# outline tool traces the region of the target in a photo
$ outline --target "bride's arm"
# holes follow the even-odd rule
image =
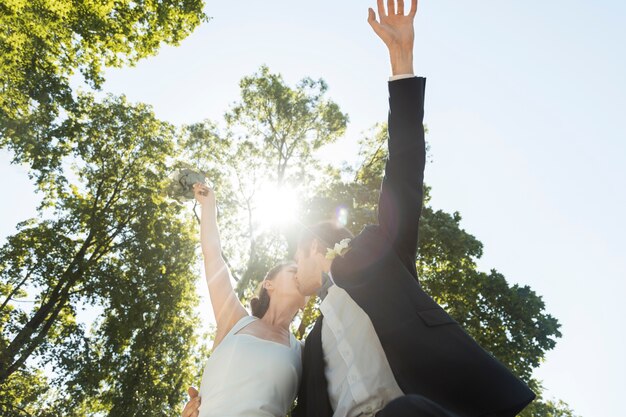
[[[201,205],[201,230],[200,235],[206,278],[212,306],[217,324],[217,331],[213,348],[217,346],[225,336],[240,319],[248,314],[237,297],[233,289],[230,278],[230,272],[222,256],[220,239],[216,216],[216,204],[214,191],[205,185],[197,183],[194,187],[195,198]]]

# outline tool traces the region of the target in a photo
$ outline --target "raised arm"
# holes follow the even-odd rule
[[[201,230],[200,235],[206,278],[212,306],[217,324],[217,332],[213,346],[214,350],[225,336],[240,319],[248,314],[237,297],[233,289],[230,278],[230,272],[221,254],[221,245],[216,216],[216,204],[214,191],[205,185],[197,183],[194,187],[195,198],[202,205],[201,216]]]
[[[417,250],[418,226],[422,207],[423,193],[423,177],[425,161],[425,147],[423,121],[423,107],[425,79],[413,76],[414,19],[417,9],[417,0],[413,0],[408,15],[404,14],[404,1],[388,0],[386,12],[383,0],[378,0],[378,21],[375,12],[370,8],[368,20],[373,29],[386,45],[389,52],[393,76],[406,75],[405,79],[392,80],[389,84],[390,99],[388,156],[379,202],[378,219],[381,228],[388,237],[401,260],[416,277],[415,258]]]

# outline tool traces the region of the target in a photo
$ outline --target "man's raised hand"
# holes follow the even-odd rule
[[[383,41],[389,49],[393,73],[394,75],[403,74],[413,74],[413,69],[414,20],[417,10],[418,0],[412,0],[410,12],[405,16],[405,10],[404,0],[387,0],[387,9],[385,11],[384,0],[377,0],[378,10],[378,21],[376,14],[372,8],[369,8],[368,22],[375,32]]]

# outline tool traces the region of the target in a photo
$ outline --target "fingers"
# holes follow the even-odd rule
[[[380,36],[380,24],[376,19],[376,15],[373,9],[369,8],[368,22],[374,31],[374,32]]]
[[[378,23],[376,20],[376,15],[373,9],[369,7],[368,12],[368,22],[373,28],[375,24],[379,24]]]
[[[181,414],[181,417],[197,417],[199,413],[200,402],[200,398],[201,397],[197,396],[193,398],[186,404],[186,405]]]
[[[386,15],[383,0],[377,0],[378,14],[380,19],[382,20]]]
[[[192,398],[198,397],[199,393],[198,390],[193,387],[189,387],[188,389],[188,393],[190,397],[190,398],[194,399]]]
[[[404,16],[405,11],[405,7],[404,0],[397,0],[397,8],[395,0],[387,0],[387,11],[385,11],[384,0],[377,0],[378,14],[381,21],[386,17],[396,15]],[[408,16],[413,17],[416,15],[418,3],[418,0],[411,0],[411,9]]]
[[[410,18],[411,17],[415,17],[417,11],[418,1],[419,0],[412,0],[411,9],[409,13]]]
[[[200,183],[194,183],[193,186],[193,190],[196,195],[200,194],[200,195],[204,196],[208,196],[211,190],[210,189],[207,185]],[[195,390],[196,389],[192,387],[188,388],[191,390],[191,389]]]

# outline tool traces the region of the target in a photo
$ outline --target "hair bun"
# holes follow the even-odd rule
[[[261,307],[261,302],[258,296],[254,296],[254,297],[249,300],[251,311],[253,316],[260,317],[257,315],[259,315]]]

